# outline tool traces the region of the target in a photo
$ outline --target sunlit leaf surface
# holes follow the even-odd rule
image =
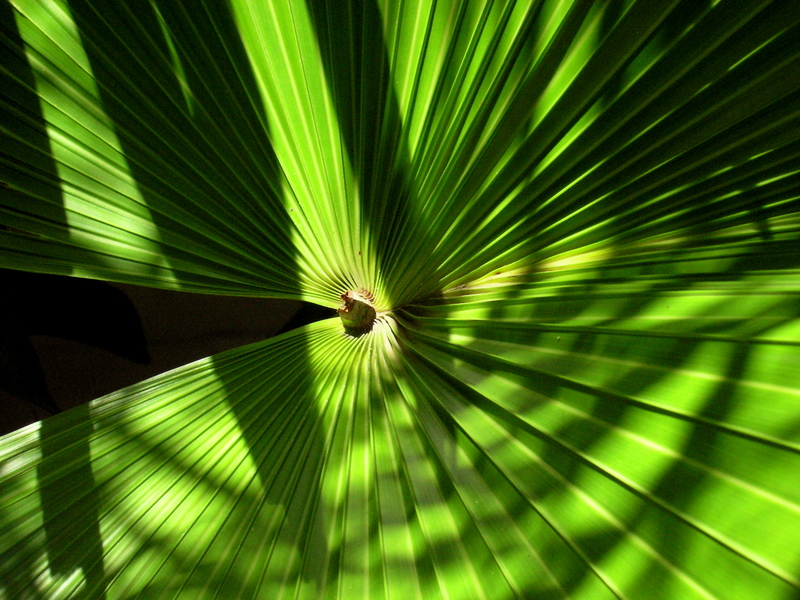
[[[13,0],[2,4],[0,259],[1,266],[193,291],[303,299],[334,307],[347,290],[373,293],[378,319],[370,331],[347,333],[336,318],[194,363],[6,436],[0,442],[0,599],[121,598],[281,598],[792,599],[800,597],[800,52],[800,10],[792,0],[563,0],[396,2]]]

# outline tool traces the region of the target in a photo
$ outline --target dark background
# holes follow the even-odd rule
[[[0,323],[5,343],[0,361],[0,436],[51,415],[34,397],[45,393],[63,411],[173,368],[228,349],[259,341],[295,327],[335,314],[332,310],[296,301],[204,295],[69,278],[9,272],[1,274],[4,323]]]

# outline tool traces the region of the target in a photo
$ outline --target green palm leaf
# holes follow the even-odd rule
[[[15,0],[3,6],[1,256],[2,266],[192,291],[302,299],[334,307],[346,291],[369,291],[379,316],[370,331],[345,331],[335,318],[257,344],[205,359],[13,433],[0,439],[0,596],[10,598],[735,598],[797,598],[800,584],[800,388],[796,380],[800,354],[800,161],[800,14],[794,1],[723,1],[321,2],[116,2]]]

